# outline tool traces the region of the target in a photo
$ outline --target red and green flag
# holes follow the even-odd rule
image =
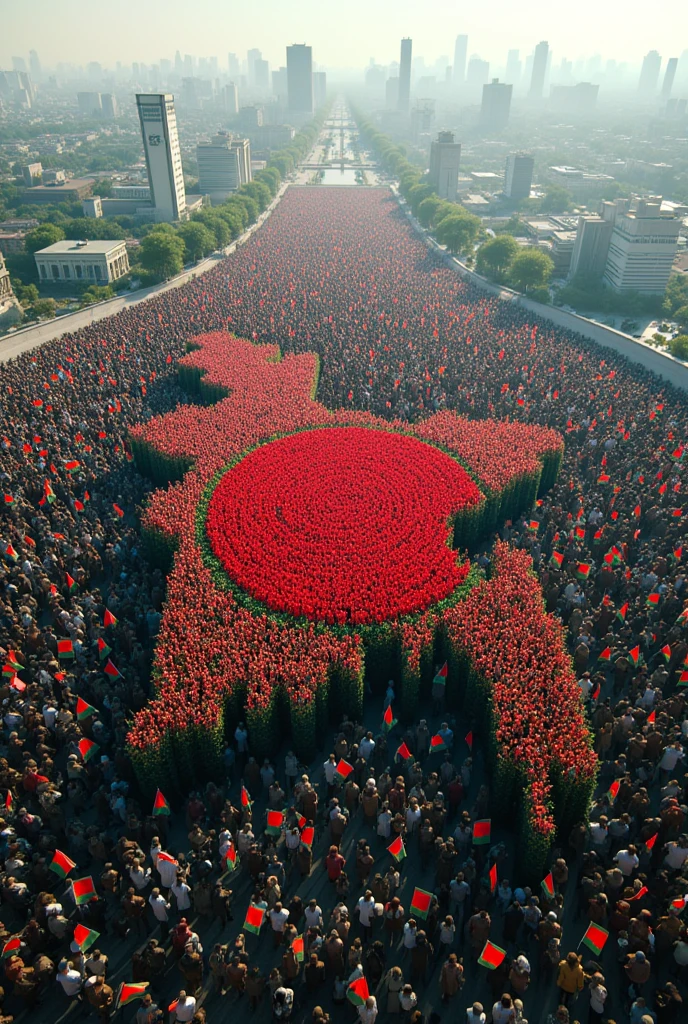
[[[603,949],[609,935],[609,931],[595,923],[590,923],[581,941],[591,949],[595,955],[599,955]]]
[[[16,652],[12,649],[10,649],[7,655],[6,662],[3,668],[3,676],[13,676],[16,672],[23,671],[24,667],[20,662]]]
[[[557,568],[561,568],[564,562],[565,558],[564,554],[555,550],[552,554],[550,558],[550,564]]]
[[[678,686],[684,686],[688,685],[688,670],[685,670],[680,673],[678,680]]]
[[[366,978],[362,977],[355,980],[349,984],[346,993],[347,998],[353,1005],[358,1006],[364,1005],[370,994]]]
[[[629,606],[628,602],[625,602],[620,609],[617,610],[616,615],[617,619],[622,622],[625,622]]]
[[[55,850],[53,858],[49,868],[64,880],[70,872],[76,867],[76,863],[59,850]]]
[[[113,627],[117,625],[118,621],[116,617],[107,609],[106,609],[104,614],[103,625],[104,628]]]
[[[119,678],[121,674],[113,663],[109,658],[104,668],[104,673],[113,678]]]
[[[506,951],[502,949],[488,940],[485,945],[478,959],[478,964],[491,970],[494,970],[500,966],[506,957]]]
[[[58,640],[57,644],[58,658],[63,659],[74,659],[74,650],[72,641],[67,639],[68,640]]]
[[[654,709],[648,716],[647,719],[647,724],[655,724],[656,718],[656,713]]]
[[[641,650],[639,645],[636,645],[628,654],[629,659],[634,667],[638,667],[641,662],[642,658]]]
[[[56,496],[49,481],[46,479],[44,482],[44,500],[51,504],[56,500]]]
[[[656,843],[658,837],[658,833],[656,833],[645,841],[645,845],[648,850],[652,850]]]
[[[440,734],[435,734],[437,735],[432,736],[430,742],[430,752],[441,752],[447,749],[445,742],[443,738]]]
[[[406,857],[406,853],[403,841],[402,836],[398,835],[396,839],[387,848],[388,852],[392,855],[395,861],[399,864]]]
[[[552,872],[549,872],[545,878],[541,881],[541,886],[546,896],[550,900],[554,898],[554,881]]]
[[[445,662],[435,675],[433,680],[433,684],[440,685],[446,685],[448,674],[448,665],[446,661]]]
[[[638,900],[642,898],[647,894],[649,890],[646,886],[642,886],[632,897],[626,897],[628,902],[632,902]]]
[[[13,955],[18,954],[21,947],[21,939],[19,935],[11,937],[3,946],[2,953],[2,960],[6,959]]]
[[[242,785],[240,798],[241,806],[244,810],[250,809],[252,805],[252,802],[248,791],[245,786]]]
[[[302,829],[300,839],[302,844],[311,850],[315,835],[315,830],[313,826],[307,826]]]
[[[298,963],[302,963],[304,961],[305,953],[305,945],[303,935],[299,935],[292,942],[291,948]]]
[[[491,819],[483,819],[475,822],[473,828],[473,845],[482,845],[490,843],[491,833]]]
[[[498,872],[497,865],[495,862],[490,869],[489,874],[490,890],[493,895],[497,887],[498,877]]]
[[[620,789],[620,780],[616,778],[611,784],[607,793],[607,797],[612,804],[615,801],[617,796]]]
[[[238,859],[237,850],[233,842],[230,843],[224,855],[226,871],[232,872],[238,867]]]
[[[649,606],[655,607],[658,606],[661,600],[661,595],[658,593],[651,593],[647,598],[646,604]]]
[[[340,759],[336,767],[336,771],[338,776],[343,780],[347,778],[353,771],[353,767],[347,762],[343,759]]]
[[[257,935],[260,931],[264,921],[265,915],[265,910],[259,907],[254,904],[250,904],[247,910],[246,916],[243,928]]]
[[[385,710],[383,716],[383,731],[388,732],[392,730],[397,723],[397,719],[394,718],[391,703]]]
[[[69,593],[75,593],[78,589],[78,585],[72,576],[67,572],[65,572],[65,579]]]
[[[84,762],[86,763],[97,753],[100,748],[98,744],[84,736],[77,744],[79,751]]]
[[[411,913],[420,917],[426,919],[430,909],[433,894],[417,887],[415,887],[413,896],[410,907]]]
[[[666,662],[669,662],[672,653],[670,645],[666,644],[661,648],[659,652],[664,658]]]
[[[126,983],[122,982],[120,986],[116,1004],[118,1008],[144,996],[149,984],[148,982],[132,983]]]
[[[402,742],[398,748],[396,752],[395,757],[400,757],[404,760],[409,760],[412,756],[411,752],[405,742]]]
[[[592,569],[592,565],[587,563],[579,562],[576,569],[576,574],[579,579],[587,579],[590,574]]]
[[[74,930],[73,939],[83,953],[99,938],[100,933],[94,930],[89,929],[80,923],[77,923]]]
[[[153,810],[152,812],[154,816],[166,815],[170,815],[170,805],[159,788],[158,788],[154,799]]]
[[[607,647],[598,655],[598,660],[602,662],[610,662],[611,658],[611,648]]]
[[[71,474],[75,472],[79,469],[80,464],[78,460],[67,460],[65,463],[65,470]]]
[[[97,645],[99,654],[99,658],[101,661],[105,658],[111,653],[112,649],[105,641],[101,636],[97,640]]]
[[[5,550],[5,554],[11,561],[17,562],[19,557],[17,552],[9,541]]]
[[[77,721],[83,721],[97,713],[95,708],[86,702],[79,696],[77,699],[76,709]]]
[[[72,886],[73,894],[76,904],[79,906],[88,902],[97,895],[91,875],[86,877],[73,881]]]
[[[280,835],[284,824],[284,812],[280,810],[268,810],[265,831],[273,836]]]

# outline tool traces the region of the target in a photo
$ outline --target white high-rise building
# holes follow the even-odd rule
[[[231,193],[235,191],[243,184],[251,180],[250,161],[250,144],[248,139],[232,139],[227,132],[220,132],[208,142],[200,142],[197,147],[197,158],[199,173],[198,191],[202,194],[209,195],[212,202],[221,202]]]
[[[186,218],[186,198],[173,94],[137,94],[137,101],[152,202],[157,220],[169,222]]]
[[[456,142],[454,133],[450,131],[440,131],[436,141],[431,142],[429,179],[440,198],[448,200],[452,202],[456,201],[461,150],[461,144]]]
[[[662,294],[665,290],[676,254],[678,238],[681,222],[670,209],[663,213],[661,197],[651,197],[647,199],[638,199],[635,210],[619,210],[616,214],[609,244],[604,280],[608,285],[618,291],[636,290],[647,294]]]
[[[304,44],[294,44],[286,48],[287,62],[287,77],[288,105],[290,112],[299,115],[313,115],[313,98],[312,48]]]

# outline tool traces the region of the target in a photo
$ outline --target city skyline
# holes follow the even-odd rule
[[[347,70],[366,66],[371,58],[384,65],[398,60],[400,38],[412,37],[414,54],[431,63],[445,56],[452,65],[455,36],[468,35],[468,57],[475,53],[495,64],[505,63],[508,49],[519,49],[522,57],[532,54],[538,42],[546,38],[555,60],[589,58],[600,53],[604,58],[639,66],[648,51],[656,48],[665,64],[670,57],[680,57],[686,46],[677,40],[688,39],[688,16],[668,0],[657,0],[651,29],[629,16],[628,5],[615,0],[601,7],[590,0],[581,0],[576,10],[576,22],[553,15],[551,6],[540,0],[530,3],[527,19],[500,0],[486,0],[478,12],[460,11],[448,0],[430,0],[420,9],[406,0],[397,3],[350,0],[345,17],[334,23],[322,18],[322,6],[313,0],[302,0],[298,12],[274,0],[267,0],[256,10],[212,0],[198,0],[191,20],[180,0],[151,0],[136,9],[136,33],[123,8],[103,33],[101,20],[82,19],[83,8],[72,0],[66,0],[58,7],[46,0],[35,0],[29,20],[18,6],[4,13],[4,30],[0,50],[0,67],[11,67],[12,56],[22,56],[28,62],[29,50],[37,51],[43,65],[81,64],[96,60],[106,66],[139,61],[149,64],[173,57],[176,50],[198,56],[217,56],[220,68],[226,69],[227,52],[237,53],[243,61],[249,49],[258,48],[272,66],[284,65],[286,46],[304,42],[312,47],[314,64]]]

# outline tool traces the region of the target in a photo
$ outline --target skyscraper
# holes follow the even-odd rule
[[[522,67],[518,50],[513,49],[508,51],[506,66],[506,78],[507,82],[515,86],[519,84],[521,77],[521,71]]]
[[[671,94],[678,66],[678,58],[673,57],[668,60],[661,91],[661,96],[663,100],[668,100]]]
[[[296,114],[313,115],[312,47],[302,44],[295,44],[286,48],[287,62],[287,77],[288,107],[290,111]]]
[[[466,72],[468,37],[465,35],[458,35],[455,42],[453,70],[452,75],[455,86],[464,83]]]
[[[137,94],[136,98],[147,168],[151,199],[157,220],[174,221],[184,218],[186,213],[186,200],[181,155],[178,137],[173,94]]]
[[[549,53],[548,43],[542,40],[536,47],[534,52],[530,90],[529,96],[534,99],[539,99],[543,97],[544,86],[547,69]]]
[[[248,140],[232,140],[228,133],[220,132],[208,142],[200,142],[197,146],[197,160],[199,172],[199,180],[198,187],[201,194],[209,195],[212,202],[222,202],[231,192],[235,191],[243,184],[250,180],[250,145]]]
[[[509,119],[513,85],[504,83],[500,83],[498,79],[493,79],[491,83],[483,85],[481,111],[481,121],[484,127],[490,130],[499,130],[507,125]]]
[[[314,107],[316,110],[323,106],[326,100],[327,84],[327,77],[325,71],[313,72],[313,83]]]
[[[270,78],[268,61],[261,58],[256,60],[253,67],[254,83],[257,90],[264,93],[268,92],[270,88]]]
[[[401,46],[398,95],[397,100],[397,109],[401,112],[408,113],[410,104],[410,87],[411,71],[412,49],[412,40],[404,37],[401,41]]]
[[[508,155],[506,163],[504,195],[513,200],[529,199],[531,189],[534,165],[534,160],[531,155],[524,153],[514,153]]]
[[[255,81],[255,68],[256,62],[262,59],[262,54],[260,50],[256,48],[248,50],[247,55],[248,76],[249,84],[252,85],[256,84]]]
[[[461,144],[455,142],[455,135],[450,131],[440,131],[436,140],[431,143],[429,178],[439,197],[453,202],[456,200],[461,149]]]
[[[30,72],[34,80],[39,81],[42,76],[42,70],[40,60],[36,50],[29,50],[29,64]]]
[[[659,77],[661,66],[661,56],[655,49],[648,52],[643,61],[639,81],[638,89],[641,94],[645,96],[651,96],[655,94]]]

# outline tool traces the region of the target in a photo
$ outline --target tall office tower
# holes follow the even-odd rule
[[[483,86],[488,82],[490,63],[476,56],[472,56],[468,63],[466,78],[466,86],[472,98],[481,95]]]
[[[42,75],[42,69],[39,57],[36,50],[29,50],[29,66],[32,77],[37,81],[41,79]]]
[[[254,85],[255,83],[255,63],[263,58],[260,49],[254,48],[247,51],[247,63],[249,84]]]
[[[288,106],[290,111],[296,114],[304,114],[311,115],[313,111],[312,47],[302,44],[295,44],[286,48],[287,62],[287,76]]]
[[[646,199],[638,199],[635,210],[619,210],[616,214],[608,252],[604,278],[605,283],[618,291],[631,290],[649,294],[662,294],[665,290],[675,258],[681,221],[671,212],[661,213],[661,197],[654,196]]]
[[[77,100],[80,113],[86,115],[100,114],[102,111],[102,105],[101,94],[97,92],[79,92],[77,95]]]
[[[465,81],[466,71],[467,55],[468,37],[465,35],[458,35],[455,42],[452,78],[455,85],[461,85]]]
[[[23,57],[16,56],[12,58],[12,66],[14,71],[19,72],[26,72],[27,70],[26,63]]]
[[[612,220],[596,215],[583,215],[579,217],[568,277],[573,278],[580,274],[600,282],[604,273],[609,249],[609,245],[614,225]]]
[[[103,93],[101,96],[101,104],[103,117],[110,120],[116,119],[118,115],[118,107],[116,97],[111,93]]]
[[[248,140],[233,140],[227,132],[220,132],[208,142],[200,142],[197,146],[197,158],[199,173],[198,189],[201,194],[210,196],[212,202],[222,202],[230,193],[235,191],[243,184],[250,180],[250,145]]]
[[[313,85],[314,109],[317,110],[323,106],[325,102],[327,89],[327,84],[326,71],[313,72]]]
[[[498,79],[493,79],[491,83],[483,85],[481,109],[481,121],[484,127],[490,130],[498,130],[505,127],[509,120],[513,86],[505,83],[500,83]]]
[[[521,78],[522,64],[519,57],[519,51],[513,49],[508,51],[506,66],[506,78],[509,83],[515,86],[519,84]]]
[[[238,112],[239,108],[238,101],[238,92],[236,86],[232,81],[222,89],[222,104],[224,112],[230,116],[235,116]]]
[[[533,59],[531,83],[529,96],[534,99],[539,99],[543,97],[544,86],[547,69],[549,53],[548,43],[542,40],[535,48]]]
[[[174,221],[184,218],[186,213],[186,200],[182,165],[173,94],[137,94],[136,98],[147,168],[151,198],[157,220]]]
[[[256,89],[263,93],[269,92],[270,84],[269,65],[267,60],[261,58],[256,60],[253,66],[254,85]]]
[[[241,185],[246,184],[252,180],[251,162],[250,141],[246,138],[240,139],[236,138],[231,141],[231,147],[237,154]]]
[[[287,70],[285,66],[272,71],[272,92],[282,106],[286,106],[288,98],[288,89]]]
[[[412,40],[404,37],[401,41],[401,50],[399,74],[399,81],[397,101],[397,109],[402,112],[408,113],[410,104],[410,88],[411,72],[412,50]]]
[[[529,198],[532,184],[534,165],[534,159],[531,155],[523,153],[508,154],[506,164],[504,194],[509,198],[516,201]]]
[[[638,89],[641,94],[648,97],[652,96],[656,91],[658,81],[661,67],[661,56],[655,49],[648,52],[643,61],[639,81]]]
[[[228,73],[232,79],[238,79],[241,73],[240,63],[235,53],[228,53]]]
[[[456,200],[461,150],[461,144],[455,142],[455,135],[450,131],[440,131],[436,141],[431,142],[429,178],[439,197],[453,202]]]
[[[183,63],[179,49],[175,52],[174,65],[175,75],[181,76],[183,72]]]
[[[668,100],[671,94],[678,66],[678,58],[673,57],[668,60],[661,91],[661,98],[664,100]]]

